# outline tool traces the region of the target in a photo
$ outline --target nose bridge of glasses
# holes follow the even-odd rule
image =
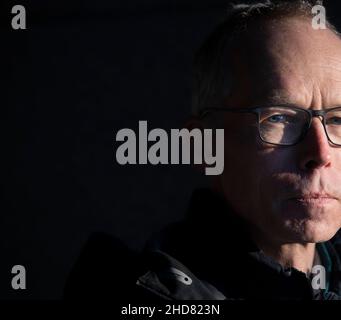
[[[330,140],[329,137],[325,123],[325,110],[308,110],[311,116],[309,125],[306,129],[305,134],[307,134],[311,129],[312,124],[313,126],[313,118],[315,117],[319,118],[320,122],[321,122],[322,128],[318,129],[318,126],[313,130],[317,132],[322,129],[328,140]]]
[[[325,130],[326,130],[324,121],[325,117],[325,110],[308,110],[311,116],[310,125],[310,126],[312,125],[312,121],[314,117],[320,118],[319,119],[321,122]]]
[[[331,110],[307,110],[310,115],[310,118],[309,125],[307,125],[304,133],[303,134],[301,138],[303,139],[311,128],[310,128],[313,124],[313,118],[315,117],[319,118],[321,123],[322,127],[318,128],[319,127],[318,123],[320,122],[318,121],[317,120],[314,130],[317,134],[317,132],[322,129],[323,130],[328,141],[335,145],[340,146],[341,146],[338,142],[333,141],[334,138],[338,139],[340,138],[336,137],[341,135],[334,132],[336,131],[335,127],[333,132],[330,132],[328,124],[328,118],[332,117],[332,113],[334,116],[334,112],[336,112],[335,116],[337,116],[337,112],[341,112],[341,108],[334,108]],[[327,118],[327,113],[328,111],[332,112],[330,113],[328,117]],[[320,133],[322,133],[321,130]]]
[[[313,118],[314,117],[322,117],[322,119],[325,115],[325,110],[310,110],[310,112]]]

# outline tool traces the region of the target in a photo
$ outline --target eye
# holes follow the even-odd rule
[[[341,117],[333,117],[327,120],[327,124],[336,125],[341,125]]]
[[[267,118],[266,121],[273,123],[281,123],[290,122],[290,120],[292,120],[288,115],[280,114],[275,114],[277,115],[273,115]]]

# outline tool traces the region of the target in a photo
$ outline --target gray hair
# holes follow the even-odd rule
[[[195,55],[194,60],[194,68],[192,106],[192,113],[199,116],[204,108],[211,107],[221,106],[223,100],[229,93],[231,87],[232,77],[227,54],[229,51],[229,46],[238,35],[242,32],[247,31],[250,21],[273,20],[288,17],[306,17],[313,18],[312,8],[316,5],[322,5],[322,1],[304,0],[268,0],[266,1],[250,4],[236,4],[232,5],[225,20],[216,27],[216,28],[209,36]],[[339,35],[335,28],[330,22],[326,21],[327,27],[338,35]]]

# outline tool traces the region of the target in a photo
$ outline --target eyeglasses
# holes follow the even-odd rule
[[[304,139],[311,125],[313,117],[319,117],[323,125],[327,137],[330,142],[337,146],[341,146],[341,106],[323,110],[313,110],[290,106],[279,106],[261,107],[243,109],[225,108],[210,108],[204,109],[200,115],[201,118],[206,116],[209,112],[215,112],[250,113],[257,115],[259,137],[263,142],[275,145],[290,146],[297,144]]]

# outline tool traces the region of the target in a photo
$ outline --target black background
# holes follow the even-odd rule
[[[66,276],[89,235],[95,231],[103,231],[117,236],[132,248],[140,250],[151,233],[170,222],[182,218],[193,188],[206,185],[206,180],[188,166],[157,165],[120,166],[115,161],[115,151],[118,145],[114,139],[117,131],[122,128],[131,128],[137,131],[139,120],[148,120],[148,128],[181,128],[189,115],[191,102],[191,69],[193,53],[205,37],[226,14],[228,1],[216,0],[136,0],[12,1],[2,12],[2,54],[4,83],[2,93],[4,104],[2,157],[4,161],[2,179],[5,197],[2,202],[0,220],[0,298],[39,299],[60,298]],[[27,12],[27,30],[13,30],[9,28],[11,23],[11,5],[23,4]],[[11,267],[16,264],[25,265],[27,273],[27,289],[23,291],[11,289]],[[327,14],[336,25],[340,25],[339,3],[326,1]]]

